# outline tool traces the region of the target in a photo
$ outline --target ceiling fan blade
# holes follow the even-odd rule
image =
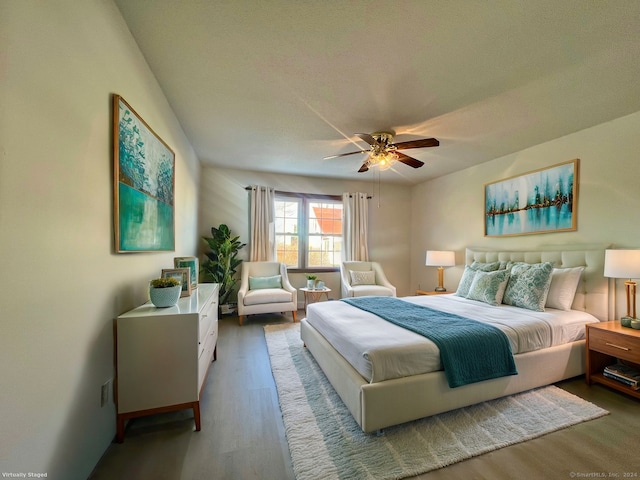
[[[379,145],[378,141],[371,135],[366,133],[356,133],[355,135],[359,137],[366,142],[372,146]]]
[[[325,160],[341,157],[350,155],[355,154],[365,153],[369,153],[369,151],[363,150],[360,151],[352,152],[335,155],[324,157],[322,158]]]
[[[432,147],[439,146],[439,141],[434,138],[429,138],[425,139],[422,139],[403,142],[396,143],[394,144],[397,149],[424,148],[427,147]]]
[[[399,156],[398,161],[403,163],[414,168],[419,168],[423,166],[425,163],[421,161],[397,151],[395,153]]]
[[[368,171],[369,168],[368,167],[366,163],[364,163],[360,168],[358,171],[358,173],[362,173]]]

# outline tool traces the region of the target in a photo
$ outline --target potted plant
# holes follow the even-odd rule
[[[315,284],[318,276],[312,273],[307,273],[309,274],[305,274],[305,276],[307,279],[307,288],[312,289],[316,288],[315,287]]]
[[[238,280],[235,276],[238,266],[242,263],[242,259],[237,258],[239,250],[243,248],[246,244],[239,242],[239,236],[233,236],[228,226],[222,223],[218,228],[214,227],[211,228],[212,237],[203,237],[203,239],[208,245],[211,251],[205,252],[207,259],[203,262],[201,270],[204,274],[206,280],[219,284],[219,304],[222,313],[229,313],[236,310],[229,305],[229,298]]]
[[[168,277],[164,278],[158,278],[151,280],[149,288],[149,297],[151,301],[156,307],[163,308],[172,306],[176,304],[180,296],[182,288],[180,281],[173,277]]]

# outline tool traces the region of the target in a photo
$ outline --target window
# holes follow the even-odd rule
[[[341,259],[342,243],[342,201],[340,197],[308,194],[276,194],[275,205],[275,228],[276,254],[277,260],[284,263],[291,269],[334,269],[339,267]]]

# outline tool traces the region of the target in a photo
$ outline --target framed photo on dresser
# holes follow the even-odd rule
[[[172,277],[177,279],[182,285],[181,297],[190,296],[191,294],[190,267],[184,268],[162,269],[162,273],[161,277],[164,278]]]
[[[192,256],[188,256],[184,257],[174,257],[174,268],[190,268],[190,277],[191,289],[193,290],[197,289],[198,281],[198,261],[197,257]]]

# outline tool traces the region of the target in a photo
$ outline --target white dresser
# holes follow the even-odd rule
[[[216,359],[216,347],[218,335],[218,284],[200,284],[190,297],[181,297],[175,307],[157,308],[149,302],[116,318],[116,362],[117,440],[120,444],[124,439],[125,422],[129,419],[147,415],[189,408],[193,408],[196,431],[200,431],[200,394],[211,362]]]

